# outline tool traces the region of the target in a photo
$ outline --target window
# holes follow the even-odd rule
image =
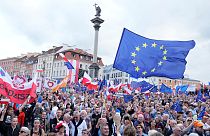
[[[46,66],[48,69],[48,62]]]
[[[51,63],[49,63],[49,68],[51,68]]]
[[[54,77],[56,72],[54,70],[53,75]]]
[[[86,71],[88,68],[87,64],[85,67]]]
[[[88,56],[86,56],[86,61],[90,60]]]
[[[57,63],[57,67],[59,67],[59,63]]]
[[[61,62],[60,62],[60,63],[61,68],[63,63]]]
[[[54,67],[56,67],[56,63],[54,63]]]
[[[67,75],[66,74],[66,71],[64,69],[63,71],[63,76]]]
[[[58,73],[59,73],[57,70],[57,75],[58,77]]]
[[[51,73],[49,70],[49,76],[50,78],[50,73]]]
[[[74,59],[76,55],[73,53],[72,52],[72,56]]]
[[[60,76],[62,76],[62,70],[60,70]]]
[[[80,68],[82,69],[82,64],[80,64]]]

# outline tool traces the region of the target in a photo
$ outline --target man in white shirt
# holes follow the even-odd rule
[[[203,128],[205,131],[206,135],[210,136],[208,135],[210,135],[210,118],[206,116],[202,117],[207,119],[207,120],[203,127]]]
[[[58,102],[53,102],[53,106],[50,114],[50,119],[54,119],[57,111],[58,110],[57,103]]]
[[[70,136],[70,132],[71,134],[70,129],[70,124],[71,116],[67,113],[66,114],[65,113],[63,118],[64,122],[63,124],[65,127],[66,131],[66,135],[69,136]]]
[[[75,111],[73,114],[73,118],[71,122],[70,121],[71,126],[71,130],[72,136],[82,136],[82,130],[87,129],[87,126],[85,120],[83,120],[80,116],[80,115],[79,111]]]

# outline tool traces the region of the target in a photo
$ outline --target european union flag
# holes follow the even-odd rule
[[[160,92],[165,93],[173,93],[172,89],[168,87],[164,84],[162,84],[160,90]]]
[[[131,83],[131,87],[134,89],[136,89],[140,87],[140,86],[139,82],[135,81],[132,81]]]
[[[149,91],[154,93],[158,92],[157,86],[153,86],[153,88]]]
[[[205,100],[203,97],[202,92],[201,94],[201,90],[199,90],[197,95],[196,102],[200,101],[204,102]]]
[[[206,107],[203,107],[203,108],[199,114],[197,118],[198,120],[202,120],[203,116],[204,116],[206,111]]]
[[[133,100],[133,95],[126,95],[122,96],[124,97],[124,102],[127,103]]]
[[[142,81],[139,83],[141,88],[141,92],[145,92],[149,90],[154,86],[149,83],[145,81]]]
[[[98,88],[99,91],[103,89],[104,86],[108,86],[106,85],[107,83],[105,79],[105,75],[103,79],[99,84],[99,90]]]
[[[128,73],[133,77],[137,78],[142,77],[152,77],[150,76],[166,77],[174,79],[177,78],[183,78],[183,74],[185,70],[186,61],[185,59],[188,54],[190,49],[194,48],[195,44],[194,40],[188,41],[173,41],[155,40],[146,38],[142,36],[136,34],[126,29],[124,29],[118,49],[115,59],[113,67],[121,71],[127,72]]]

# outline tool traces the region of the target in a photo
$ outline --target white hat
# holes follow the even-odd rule
[[[194,133],[190,133],[189,136],[200,136],[198,134]]]
[[[30,131],[27,127],[21,127],[21,129],[19,130],[24,131],[27,135],[31,132]]]

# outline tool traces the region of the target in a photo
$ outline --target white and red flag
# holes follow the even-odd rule
[[[15,103],[20,104],[24,103],[27,99],[29,95],[33,98],[37,97],[36,96],[36,78],[38,76],[35,76],[35,78],[29,82],[27,82],[20,85],[22,86],[18,86],[15,84],[14,83],[9,74],[6,72],[0,67],[0,94],[1,94],[6,97],[10,99],[10,101]]]
[[[56,80],[52,80],[48,78],[45,78],[44,81],[44,87],[48,89],[52,89],[56,87],[57,85],[57,81]]]

